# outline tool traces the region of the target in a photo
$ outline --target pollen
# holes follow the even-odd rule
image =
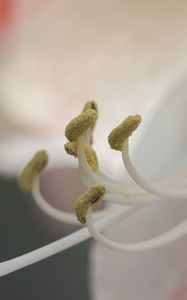
[[[20,188],[23,192],[29,192],[31,191],[33,182],[36,176],[40,174],[43,169],[47,166],[48,160],[48,155],[45,150],[41,150],[37,152],[24,168],[18,178],[18,184]]]
[[[83,112],[89,109],[92,109],[96,111],[97,113],[98,111],[98,107],[96,102],[94,101],[89,101],[84,105]]]
[[[99,168],[99,165],[96,153],[94,149],[89,144],[85,144],[84,148],[84,152],[86,157],[87,162],[93,172],[97,172]],[[76,159],[77,155],[77,142],[75,141],[73,142],[67,142],[64,146],[65,150],[67,153],[68,154],[74,156]]]
[[[96,185],[92,187],[89,190],[84,193],[76,200],[75,207],[75,211],[77,218],[80,222],[80,223],[85,224],[86,222],[86,216],[89,206],[99,202],[104,195],[105,195],[106,191],[105,187],[102,185]]]
[[[97,119],[98,117],[98,107],[96,102],[94,101],[89,101],[84,105],[83,112],[89,109],[92,109],[96,111],[97,113]],[[90,144],[93,144],[93,132],[95,125],[96,121],[91,128],[92,132],[90,134]]]
[[[77,157],[77,142],[75,141],[71,142],[67,142],[64,146],[64,148],[67,154],[71,155],[75,157]]]
[[[99,168],[99,165],[96,153],[92,147],[88,144],[86,144],[84,149],[86,158],[88,163],[88,164],[93,172],[97,172]]]
[[[136,115],[134,116],[129,116],[117,127],[110,133],[108,137],[108,141],[109,143],[111,148],[117,150],[122,151],[122,147],[125,140],[131,136],[134,130],[135,131],[137,129],[140,124],[142,119],[140,115]]]
[[[97,119],[97,113],[94,109],[90,109],[90,108],[83,112],[77,117],[70,121],[70,123],[66,126],[65,130],[65,134],[68,140],[72,142],[72,141],[76,141],[88,128],[93,128]]]

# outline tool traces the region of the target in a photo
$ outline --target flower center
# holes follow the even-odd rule
[[[175,201],[182,199],[186,199],[186,189],[182,189],[179,175],[178,181],[174,178],[176,182],[180,187],[176,190],[172,190],[173,182],[172,176],[156,182],[149,183],[138,173],[131,160],[129,154],[129,138],[141,123],[141,117],[138,115],[128,117],[117,127],[109,134],[108,140],[112,149],[122,152],[122,159],[125,167],[134,182],[130,184],[124,181],[120,181],[110,177],[99,169],[99,165],[97,156],[91,145],[93,142],[93,132],[98,115],[98,109],[94,100],[86,103],[81,114],[70,122],[66,127],[65,134],[69,141],[65,145],[66,152],[78,159],[79,169],[84,183],[88,190],[79,197],[75,203],[75,214],[59,210],[48,203],[42,195],[40,191],[39,180],[40,175],[47,165],[48,159],[47,153],[43,150],[37,152],[21,173],[18,180],[19,187],[25,192],[31,192],[35,201],[41,210],[53,218],[61,222],[66,222],[72,224],[85,224],[86,226],[59,240],[36,250],[16,258],[0,263],[0,277],[27,266],[57,253],[75,245],[83,241],[91,236],[101,243],[105,246],[118,251],[143,251],[152,249],[163,246],[174,241],[187,233],[187,220],[181,223],[175,227],[159,236],[138,243],[130,244],[118,243],[107,238],[99,232],[108,228],[123,218],[129,217],[149,205],[155,201],[165,201],[165,199],[171,199]],[[97,204],[101,199],[105,204],[104,208],[94,213],[94,218],[92,218],[92,207]]]

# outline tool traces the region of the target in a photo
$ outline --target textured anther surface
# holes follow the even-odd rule
[[[99,165],[96,153],[93,148],[89,144],[85,144],[84,147],[84,151],[87,162],[93,172],[97,172],[99,168]],[[67,142],[64,146],[66,152],[70,155],[75,156],[73,157],[77,158],[77,142],[75,141],[73,142]]]
[[[96,153],[92,147],[88,144],[86,144],[84,149],[86,158],[88,163],[88,164],[93,172],[97,172],[99,168],[99,165]]]
[[[65,134],[68,140],[71,141],[75,141],[89,128],[93,128],[97,119],[97,112],[93,109],[87,109],[81,114],[77,117],[70,121],[70,123],[66,126],[65,130]]]
[[[18,178],[18,184],[20,188],[23,192],[30,192],[32,188],[33,181],[38,174],[40,174],[43,169],[47,166],[48,160],[48,155],[45,150],[42,150],[37,152],[24,168]]]
[[[138,127],[140,124],[142,119],[140,115],[137,115],[133,116],[129,116],[117,127],[110,133],[108,137],[108,141],[110,145],[111,148],[117,150],[121,151],[124,141],[132,135],[133,131],[135,131]]]
[[[75,157],[77,157],[77,142],[75,141],[71,142],[67,142],[64,146],[66,153]]]
[[[96,102],[94,101],[89,101],[84,105],[83,112],[89,109],[92,109],[96,111],[97,113],[97,118],[98,116],[98,107]],[[92,132],[89,134],[91,135],[90,138],[90,144],[93,144],[93,132],[95,125],[96,121],[91,128]]]
[[[84,105],[83,112],[89,109],[92,109],[96,111],[97,113],[98,111],[98,107],[96,102],[94,101],[89,101]]]
[[[89,206],[98,202],[104,195],[106,191],[105,187],[102,185],[98,185],[91,187],[89,190],[84,193],[76,200],[75,207],[75,211],[77,218],[80,222],[80,223],[85,224],[86,222],[86,217],[87,211]]]

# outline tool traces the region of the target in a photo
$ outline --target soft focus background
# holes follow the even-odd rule
[[[98,1],[72,0],[37,1],[21,0],[0,0],[0,137],[1,210],[1,261],[35,249],[76,229],[51,221],[33,203],[29,196],[24,196],[17,190],[16,177],[20,169],[38,148],[46,148],[50,154],[51,162],[42,179],[42,190],[49,201],[58,207],[71,210],[74,199],[84,190],[76,171],[76,161],[64,153],[63,145],[65,141],[64,130],[66,123],[80,112],[85,101],[93,99],[99,103],[100,117],[95,133],[97,141],[95,147],[101,160],[102,167],[108,172],[117,176],[122,174],[121,157],[109,150],[107,143],[107,135],[114,126],[123,120],[126,115],[134,113],[141,113],[144,119],[141,131],[132,142],[132,149],[136,149],[152,118],[166,97],[168,98],[181,78],[185,83],[187,63],[186,53],[187,49],[186,31],[187,27],[187,2],[183,0],[175,1],[102,0]],[[7,276],[0,280],[0,295],[2,299],[56,299],[75,299],[75,295],[82,299],[91,299],[88,289],[88,243],[85,243],[36,265]],[[109,165],[110,159],[115,159],[115,164]],[[98,293],[94,293],[95,299],[99,299]],[[74,189],[67,187],[74,185]]]

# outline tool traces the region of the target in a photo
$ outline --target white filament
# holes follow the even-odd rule
[[[85,227],[63,238],[52,243],[30,252],[15,258],[0,263],[0,277],[1,277],[15,271],[40,261],[51,256],[55,254],[71,247],[89,238],[90,234],[86,227]],[[102,231],[116,223],[119,220],[124,217],[127,217],[137,212],[140,208],[136,208],[128,210],[125,208],[121,209],[121,208],[115,211],[106,217],[96,222],[95,226],[96,226],[97,230]]]
[[[92,237],[106,247],[111,249],[114,250],[125,252],[134,252],[150,250],[164,246],[172,242],[173,242],[187,234],[187,220],[186,220],[182,222],[178,225],[170,230],[154,238],[149,239],[144,241],[130,244],[126,244],[117,242],[115,242],[105,237],[98,232],[93,223],[92,218],[92,209],[93,208],[89,207],[87,213],[86,221],[87,227]]]
[[[122,205],[133,206],[149,204],[155,201],[156,201],[161,199],[153,195],[151,195],[147,193],[143,194],[143,193],[138,196],[139,195],[128,194],[124,195],[120,195],[116,194],[116,195],[106,192],[106,193],[102,199],[109,203]],[[81,177],[86,187],[89,188],[93,186],[93,185],[89,180],[84,174],[80,174],[82,175]]]
[[[123,147],[122,154],[123,160],[125,167],[129,174],[132,178],[140,187],[146,191],[155,195],[162,198],[174,200],[180,199],[183,200],[187,199],[187,189],[185,192],[179,191],[170,191],[165,189],[159,188],[150,183],[149,183],[138,173],[136,169],[133,165],[129,156],[129,152],[128,139],[124,142]]]
[[[32,191],[32,195],[35,202],[42,211],[52,218],[60,222],[61,222],[74,225],[81,225],[79,221],[77,219],[75,215],[75,213],[66,212],[61,210],[54,207],[46,201],[46,200],[41,194],[39,184],[39,176],[37,176],[33,182]],[[96,220],[107,215],[108,213],[112,212],[113,208],[113,207],[110,206],[102,210],[94,212],[94,220]]]
[[[97,175],[98,174],[91,171],[89,166],[85,157],[84,149],[85,141],[84,135],[82,135],[78,140],[77,150],[77,154],[80,166],[86,176],[88,177],[92,184],[101,184],[105,185],[108,191],[109,192],[113,194],[120,194],[121,191],[120,190],[118,184],[114,183],[113,181],[107,180],[104,179]]]
[[[119,182],[107,176],[100,171],[96,172],[97,173],[92,172],[87,162],[84,150],[85,138],[83,134],[78,141],[77,151],[79,163],[79,167],[83,180],[85,184],[88,188],[95,184],[103,184],[107,188],[107,192],[104,198],[106,201],[117,204],[124,205],[132,206],[137,205],[142,205],[152,203],[150,202],[161,200],[161,198],[165,197],[165,194],[160,194],[150,195],[148,190],[144,191],[140,193],[135,192],[127,192],[129,189],[129,187],[134,188],[134,191],[136,186],[130,185],[123,182]],[[176,176],[171,175],[167,177],[169,178],[164,178],[156,182],[165,185],[170,185],[175,179],[176,181]],[[121,189],[123,183],[123,193]],[[130,176],[132,174],[129,172]],[[140,187],[143,188],[143,186]]]
[[[37,176],[34,181],[33,183],[32,190],[32,195],[34,200],[41,210],[54,219],[58,221],[67,223],[71,224],[80,225],[75,215],[75,214],[69,212],[65,212],[58,209],[49,204],[41,194],[40,192],[39,183],[39,176]]]

